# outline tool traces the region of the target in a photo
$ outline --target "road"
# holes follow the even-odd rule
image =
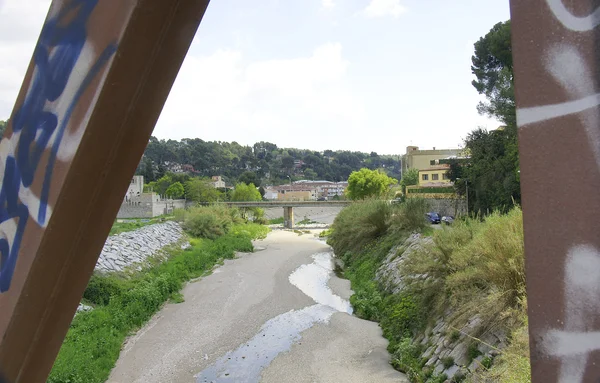
[[[352,382],[407,382],[406,377],[389,366],[389,355],[386,350],[387,344],[377,324],[357,318],[349,314],[352,310],[348,300],[351,293],[349,282],[333,275],[330,248],[311,234],[299,235],[285,231],[273,231],[265,240],[255,242],[257,252],[250,254],[242,254],[236,259],[227,261],[210,275],[189,284],[183,290],[185,302],[177,304],[168,304],[142,329],[125,343],[118,361],[109,378],[108,382],[271,382],[275,383]]]

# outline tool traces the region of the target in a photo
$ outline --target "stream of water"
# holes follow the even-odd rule
[[[313,254],[313,263],[299,266],[289,277],[289,282],[314,300],[316,304],[297,310],[291,310],[267,321],[256,335],[247,342],[241,345],[237,349],[230,351],[196,376],[197,383],[259,382],[263,369],[269,365],[279,354],[290,350],[293,344],[300,341],[302,332],[308,329],[317,323],[327,323],[334,313],[341,312],[352,314],[352,308],[349,302],[334,294],[327,284],[333,272],[333,252]]]

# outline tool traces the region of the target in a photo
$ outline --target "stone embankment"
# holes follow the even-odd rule
[[[126,232],[114,235],[107,238],[95,268],[95,271],[105,273],[123,271],[130,267],[139,267],[150,257],[156,256],[165,246],[172,245],[179,245],[183,248],[189,246],[182,229],[176,222],[168,221],[168,222],[146,226],[134,231]],[[92,309],[92,307],[82,304],[78,306],[77,312],[87,311]]]
[[[107,238],[97,263],[95,270],[102,272],[115,272],[122,271],[131,266],[142,264],[150,257],[154,256],[164,247],[181,241],[184,237],[183,230],[176,222],[169,221],[163,223],[146,226],[134,231],[126,232],[114,235]],[[187,247],[187,241],[181,245]]]
[[[447,382],[460,381],[460,377],[467,376],[484,367],[489,367],[493,359],[507,344],[507,333],[502,329],[483,330],[481,318],[475,316],[463,323],[457,323],[450,320],[453,316],[453,308],[449,307],[444,314],[436,318],[430,318],[429,322],[424,331],[414,336],[413,342],[420,345],[422,350],[421,357],[427,360],[425,366],[432,369],[434,375],[446,375]],[[376,278],[387,291],[394,294],[401,293],[404,287],[400,270],[402,264],[409,254],[416,251],[425,251],[434,243],[430,237],[424,237],[419,234],[413,234],[402,244],[391,249],[386,259],[378,270]],[[426,274],[421,278],[430,278]]]

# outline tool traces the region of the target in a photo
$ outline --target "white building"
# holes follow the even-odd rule
[[[223,181],[221,176],[213,176],[212,179],[212,183],[215,188],[225,188],[226,186],[225,182]]]
[[[277,200],[278,198],[278,194],[279,194],[277,190],[270,188],[265,188],[265,193],[264,198],[268,200]]]
[[[124,197],[125,202],[130,200],[134,197],[139,196],[143,193],[144,185],[144,177],[140,175],[135,175],[132,179],[128,187],[128,189]]]

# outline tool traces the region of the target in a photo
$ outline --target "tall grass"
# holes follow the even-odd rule
[[[454,320],[461,322],[477,314],[483,321],[482,329],[498,325],[505,325],[515,320],[514,309],[518,309],[525,296],[525,282],[522,215],[520,208],[515,208],[507,214],[493,213],[483,222],[469,219],[457,222],[451,227],[435,231],[433,237],[433,244],[422,251],[414,252],[405,259],[401,272],[409,290],[414,294],[419,295],[427,302],[431,314],[440,314],[450,305],[454,310]]]
[[[531,383],[531,377],[528,329],[526,313],[524,309],[521,314],[522,320],[522,324],[515,329],[511,334],[510,344],[501,353],[494,361],[490,369],[482,368],[468,380],[472,383],[492,383],[496,382],[509,383]]]
[[[393,366],[408,374],[412,382],[445,382],[445,375],[433,376],[431,370],[424,367],[421,357],[422,347],[412,343],[411,338],[428,324],[429,320],[452,313],[448,320],[452,323],[465,325],[467,319],[477,316],[482,320],[481,331],[497,327],[514,328],[522,323],[524,315],[525,288],[522,213],[518,207],[506,214],[494,213],[482,220],[469,218],[457,221],[450,227],[432,230],[424,217],[428,207],[424,200],[410,199],[398,205],[392,205],[378,201],[356,203],[344,209],[335,220],[328,241],[345,265],[344,274],[351,282],[355,294],[350,298],[356,314],[362,318],[379,321],[385,337],[390,341],[389,349],[393,356]],[[404,287],[401,292],[394,294],[384,290],[375,279],[376,274],[392,247],[402,244],[411,232],[426,233],[432,237],[430,244],[422,243],[422,247],[406,253],[398,266]],[[513,344],[498,361],[498,365],[487,372],[481,382],[504,381],[514,383],[527,381],[526,368],[528,364],[522,333],[514,333]],[[517,376],[526,376],[518,381]]]
[[[150,266],[126,279],[121,276],[113,275],[104,276],[98,275],[93,276],[84,294],[85,299],[96,306],[94,310],[80,313],[74,318],[48,379],[49,383],[74,383],[85,382],[96,383],[105,382],[119,355],[121,346],[126,336],[140,328],[162,305],[166,301],[180,290],[185,281],[205,274],[221,259],[234,257],[236,251],[250,252],[254,249],[250,240],[266,235],[267,228],[258,224],[231,225],[228,233],[214,240],[204,239],[191,241],[192,247],[184,251],[174,246],[170,251],[171,255],[165,262]]]
[[[391,207],[386,201],[376,200],[368,200],[357,202],[343,209],[336,217],[333,224],[334,229],[328,238],[328,242],[339,256],[343,256],[347,253],[357,253],[369,243],[386,234],[390,224],[389,219],[391,215]]]

